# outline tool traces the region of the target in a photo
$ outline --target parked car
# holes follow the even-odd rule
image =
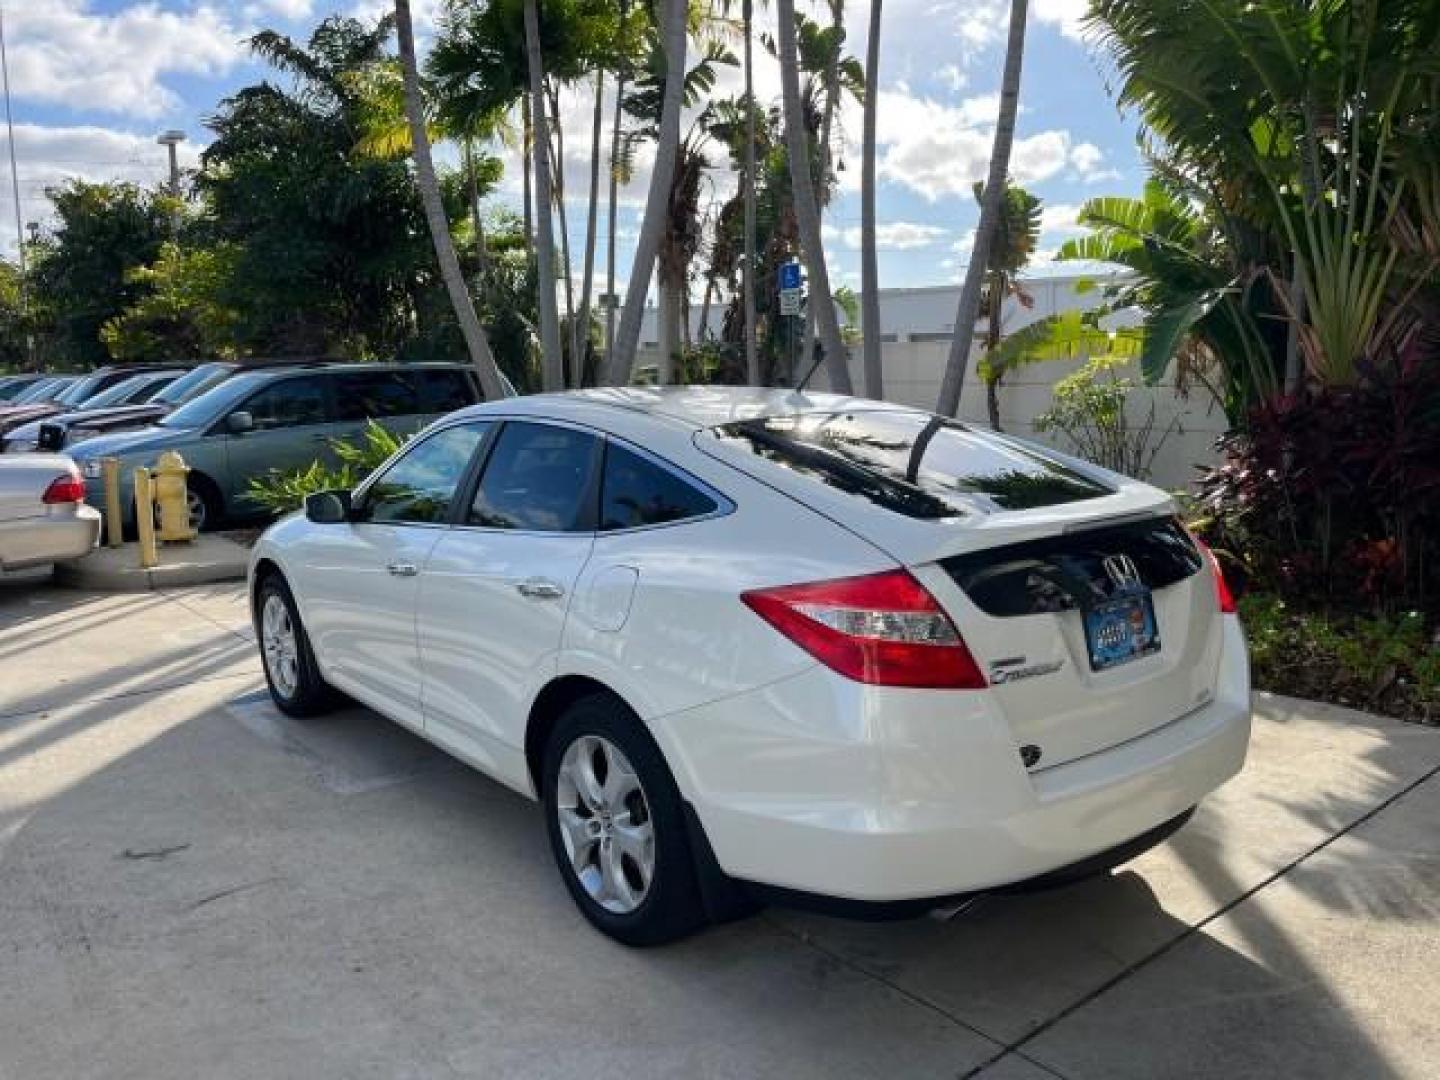
[[[292,716],[321,712],[341,690],[542,804],[554,859],[581,912],[599,929],[631,945],[671,940],[718,916],[774,899],[858,915],[915,914],[985,890],[1098,874],[1157,843],[1183,824],[1199,801],[1243,767],[1250,727],[1248,659],[1233,601],[1214,558],[1180,524],[1167,493],[1023,441],[899,406],[819,394],[714,387],[602,390],[523,398],[466,409],[429,428],[353,492],[322,493],[262,535],[251,556],[250,591],[264,669],[275,705]]]
[[[34,452],[41,449],[58,450],[58,447],[41,447],[40,440],[42,426],[50,420],[82,416],[91,412],[107,411],[114,407],[133,406],[147,401],[173,383],[182,372],[178,371],[155,371],[135,375],[93,395],[72,412],[62,413],[43,421],[34,421],[14,427],[0,441],[0,453]]]
[[[37,443],[39,449],[57,452],[84,440],[103,434],[136,429],[149,426],[181,405],[199,396],[247,366],[239,362],[218,361],[202,364],[188,371],[142,403],[104,408],[88,408],[72,413],[49,417],[38,425]]]
[[[357,439],[372,418],[396,434],[412,434],[434,418],[483,399],[475,373],[467,364],[354,364],[243,372],[229,379],[145,429],[91,438],[73,447],[95,505],[104,506],[101,458],[114,456],[120,460],[126,525],[133,523],[132,475],[135,467],[153,465],[160,452],[178,450],[192,470],[189,477],[192,518],[198,528],[209,528],[227,517],[244,518],[263,511],[247,497],[250,481],[272,471],[299,468],[316,461],[338,465],[332,446],[334,439]]]
[[[36,454],[0,459],[0,571],[10,571],[84,556],[97,546],[101,515],[85,503],[84,481],[73,461],[62,455]]]
[[[11,402],[7,407],[0,407],[0,437],[21,425],[73,410],[100,393],[139,374],[159,370],[185,370],[177,365],[127,365],[101,368],[84,375],[68,377],[62,392],[55,394],[50,390],[44,391],[40,396]]]
[[[7,402],[13,400],[15,396],[47,378],[44,374],[36,373],[25,373],[4,376],[0,376],[0,402]]]
[[[34,382],[14,395],[6,404],[0,406],[0,416],[11,407],[33,402],[48,401],[57,399],[69,390],[78,380],[78,376],[70,375],[59,376],[47,375]]]

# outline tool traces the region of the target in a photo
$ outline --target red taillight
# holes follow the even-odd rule
[[[1234,614],[1237,610],[1235,600],[1226,582],[1222,568],[1212,549],[1200,539],[1192,534],[1192,538],[1211,568],[1215,585],[1216,596],[1218,605],[1221,612],[1227,614]]]
[[[953,623],[919,581],[903,569],[878,574],[751,591],[740,596],[749,607],[797,645],[840,674],[867,684],[914,688],[981,689],[987,682]]]
[[[42,502],[47,505],[71,504],[84,502],[86,495],[86,487],[79,474],[70,474],[55,478],[49,485],[42,496]]]

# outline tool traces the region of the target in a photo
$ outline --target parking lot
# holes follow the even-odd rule
[[[123,596],[67,591],[25,576],[0,584],[0,1077],[772,1077],[1050,1077],[1433,1077],[1440,1052],[1440,731],[1260,695],[1251,762],[1176,838],[1105,879],[1039,895],[987,898],[954,920],[860,924],[777,910],[661,950],[630,951],[594,933],[576,912],[553,869],[536,808],[363,709],[307,724],[282,718],[267,702],[240,586]]]

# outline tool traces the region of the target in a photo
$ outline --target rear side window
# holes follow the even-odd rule
[[[338,419],[343,422],[412,415],[421,413],[416,387],[411,373],[396,371],[361,372],[338,375],[336,386],[336,406]]]
[[[741,421],[716,428],[715,435],[725,444],[766,459],[820,483],[867,500],[880,507],[912,518],[939,519],[990,510],[1021,510],[1110,495],[1111,490],[1046,454],[918,410],[886,410],[799,414]]]
[[[414,373],[420,388],[422,411],[428,414],[445,414],[476,403],[480,399],[470,376],[463,371],[423,369]]]
[[[711,514],[718,508],[715,500],[673,472],[611,441],[606,448],[601,497],[600,531],[610,531],[669,523]]]
[[[573,429],[535,423],[511,422],[504,426],[488,461],[468,518],[468,524],[503,529],[555,532],[589,531],[593,526],[592,492],[600,442],[596,437]]]
[[[272,430],[323,423],[327,422],[327,405],[324,379],[312,376],[278,381],[253,395],[242,408],[251,413],[256,431]]]

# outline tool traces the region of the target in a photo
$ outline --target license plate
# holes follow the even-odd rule
[[[1160,644],[1151,595],[1147,589],[1099,604],[1084,613],[1083,618],[1091,669],[1099,672],[1160,651]]]

